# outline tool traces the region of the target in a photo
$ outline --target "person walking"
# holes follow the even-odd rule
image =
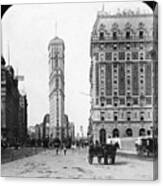
[[[67,150],[66,145],[64,143],[63,150],[65,156],[66,156]]]

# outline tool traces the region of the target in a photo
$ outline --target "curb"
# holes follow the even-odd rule
[[[153,161],[154,161],[155,158],[153,157],[141,156],[135,153],[136,152],[131,153],[125,152],[119,152],[121,151],[117,152],[117,154],[118,156],[132,158],[140,160]]]

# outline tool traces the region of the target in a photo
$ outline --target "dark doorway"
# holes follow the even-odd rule
[[[105,129],[101,129],[100,132],[100,143],[102,144],[106,144],[106,133]]]
[[[112,133],[112,136],[115,137],[119,137],[119,130],[116,128],[115,128]]]
[[[139,136],[145,136],[145,129],[143,128],[142,127],[139,131]]]
[[[127,128],[129,129],[126,129],[126,135],[129,137],[133,136],[133,132],[131,128]]]

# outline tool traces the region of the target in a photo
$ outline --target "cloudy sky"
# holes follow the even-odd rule
[[[76,132],[79,131],[80,125],[83,125],[85,134],[87,129],[90,110],[90,97],[88,96],[90,89],[89,79],[90,57],[89,53],[90,51],[90,36],[93,25],[96,19],[97,11],[102,10],[103,2],[99,2],[95,3],[75,3],[53,4],[25,4],[15,5],[7,11],[2,21],[3,53],[7,61],[8,59],[8,44],[10,49],[10,64],[15,68],[15,74],[24,75],[25,79],[24,82],[20,82],[19,87],[25,89],[28,99],[28,125],[34,125],[42,121],[45,114],[49,112],[49,100],[48,98],[49,92],[48,81],[49,83],[48,60],[48,44],[51,39],[55,37],[56,34],[64,40],[65,44],[65,113],[69,115],[69,120],[74,122],[76,127]],[[125,3],[115,2],[105,3],[104,4],[106,11],[112,14],[116,12],[118,8],[122,11],[129,8],[135,11],[139,8],[143,11],[147,12],[151,11],[145,5],[139,2]],[[57,21],[57,34],[55,27]]]

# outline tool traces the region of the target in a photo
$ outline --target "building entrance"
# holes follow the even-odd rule
[[[112,135],[114,137],[119,137],[119,130],[117,128],[113,130]]]
[[[105,129],[101,129],[100,132],[100,144],[106,144],[106,133]]]

